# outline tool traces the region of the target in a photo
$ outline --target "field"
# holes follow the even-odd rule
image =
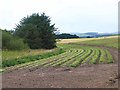
[[[112,37],[99,38],[79,39],[67,39],[59,40],[59,42],[57,42],[57,48],[52,50],[45,50],[23,51],[20,52],[16,51],[3,51],[3,60],[2,64],[3,78],[3,87],[61,87],[71,87],[69,88],[76,87],[84,87],[82,88],[89,87],[117,87],[118,77],[117,71],[118,55],[119,54],[117,50],[118,48],[118,38],[119,37],[116,36]],[[13,82],[13,83],[9,85],[8,82]],[[73,85],[69,82],[74,82],[74,84]],[[30,82],[30,84],[28,83],[26,82]],[[24,84],[24,85],[21,84],[25,83]],[[45,83],[45,85],[42,84]],[[75,73],[70,73],[73,72]],[[44,83],[39,83],[42,82]]]
[[[118,36],[109,36],[111,37],[107,37],[95,38],[90,38],[76,39],[64,39],[59,42],[60,43],[76,43],[80,44],[93,45],[103,46],[117,48],[117,50],[120,46],[118,46],[118,40],[120,37]]]

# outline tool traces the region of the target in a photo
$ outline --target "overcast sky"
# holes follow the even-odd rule
[[[59,28],[59,29],[61,33],[80,32],[117,32],[118,30],[118,1],[120,0],[1,0],[0,3],[1,3],[0,8],[0,28],[3,29],[10,29],[8,30],[15,28],[15,24],[18,24],[19,22],[22,18],[32,14],[33,13],[40,13],[45,12],[46,14],[47,15],[51,17],[52,23],[55,23],[55,27]]]

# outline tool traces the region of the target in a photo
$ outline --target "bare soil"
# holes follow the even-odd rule
[[[115,49],[109,48],[109,50],[113,56],[115,60],[115,63],[111,64],[105,64],[87,65],[82,65],[76,68],[60,67],[55,68],[51,67],[47,68],[37,68],[32,70],[28,68],[27,68],[23,70],[15,70],[11,72],[9,72],[3,73],[2,78],[3,89],[4,88],[118,88],[118,79],[120,78],[118,74],[118,51]]]

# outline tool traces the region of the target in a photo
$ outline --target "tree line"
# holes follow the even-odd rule
[[[78,38],[80,37],[76,35],[72,35],[68,33],[61,33],[63,34],[58,34],[56,35],[56,39],[67,39],[74,38]]]

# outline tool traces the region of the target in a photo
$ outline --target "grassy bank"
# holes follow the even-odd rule
[[[66,51],[62,50],[64,49],[57,48],[56,49],[49,52],[39,54],[35,55],[29,55],[29,54],[26,56],[24,56],[24,55],[18,58],[12,58],[14,57],[7,59],[3,60],[2,63],[2,67],[8,67],[20,64],[25,63],[32,61],[34,61],[47,58],[53,56],[60,54]]]

